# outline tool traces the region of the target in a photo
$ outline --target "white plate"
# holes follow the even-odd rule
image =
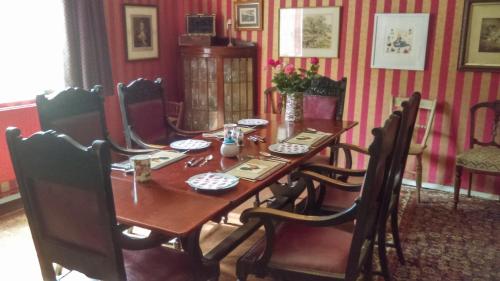
[[[243,120],[239,120],[238,123],[239,125],[250,126],[257,126],[266,125],[270,122],[268,120],[262,119],[241,119]]]
[[[209,172],[207,173],[200,174],[190,177],[186,182],[187,184],[196,190],[205,191],[218,191],[228,189],[236,186],[239,182],[239,178],[228,174],[222,173],[213,173]]]
[[[289,143],[283,142],[285,143],[278,143],[270,145],[268,148],[271,151],[277,153],[289,155],[298,155],[303,154],[309,151],[309,146],[300,144]]]
[[[170,144],[170,147],[174,149],[185,150],[197,150],[204,149],[210,146],[211,142],[195,139],[190,139],[186,140],[182,140],[176,141]]]

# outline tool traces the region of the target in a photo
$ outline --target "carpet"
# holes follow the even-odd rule
[[[403,266],[398,263],[394,250],[389,250],[391,270],[394,274],[394,280],[438,280],[442,281],[453,280],[500,280],[500,202],[474,198],[461,197],[458,211],[452,210],[452,194],[438,191],[422,190],[422,203],[417,204],[415,189],[403,188],[401,198],[400,227],[404,252],[407,264]],[[24,213],[19,211],[0,218],[0,280],[42,280],[34,247]],[[235,281],[235,261],[247,250],[249,246],[263,235],[263,231],[258,231],[221,261],[220,281]],[[205,252],[235,229],[230,225],[207,224],[203,229],[201,237],[202,248]],[[230,222],[237,223],[239,212],[252,202],[248,202],[245,206],[239,208],[230,217]],[[250,275],[248,281],[263,280]]]

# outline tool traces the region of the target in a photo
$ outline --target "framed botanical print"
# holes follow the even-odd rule
[[[334,58],[338,57],[339,38],[340,26],[340,7],[320,7],[316,8],[286,8],[280,9],[279,28],[279,57],[315,57]]]
[[[500,1],[476,0],[466,0],[464,9],[458,66],[459,70],[482,71],[500,71]]]
[[[157,6],[143,5],[128,5],[124,5],[125,34],[127,53],[126,54],[127,60],[131,60],[154,59],[159,57],[158,36],[158,10]]]
[[[429,19],[429,14],[421,13],[398,13],[384,14],[376,13],[374,20],[374,27],[372,47],[371,67],[374,68],[411,70],[424,70],[426,53]]]
[[[238,30],[261,30],[263,26],[262,22],[263,14],[262,16],[263,9],[262,4],[263,6],[262,0],[233,0],[234,14],[235,18],[235,28]]]

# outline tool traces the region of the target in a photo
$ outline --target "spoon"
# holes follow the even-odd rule
[[[206,156],[203,162],[199,165],[200,167],[205,165],[206,163],[207,165],[207,162],[213,159],[213,155],[211,154],[210,154]]]
[[[260,151],[259,154],[263,156],[270,157],[281,160],[281,161],[290,162],[291,162],[291,160],[284,158],[272,155],[272,154],[262,151]]]

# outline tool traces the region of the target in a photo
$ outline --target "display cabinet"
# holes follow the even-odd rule
[[[253,117],[256,113],[257,108],[256,95],[257,84],[256,75],[257,51],[255,43],[240,41],[234,42],[234,46],[227,47],[227,39],[220,38],[215,40],[215,46],[182,46],[181,51],[183,74],[184,113],[183,128],[189,130],[213,130],[221,127],[225,123],[237,122],[239,119]]]

